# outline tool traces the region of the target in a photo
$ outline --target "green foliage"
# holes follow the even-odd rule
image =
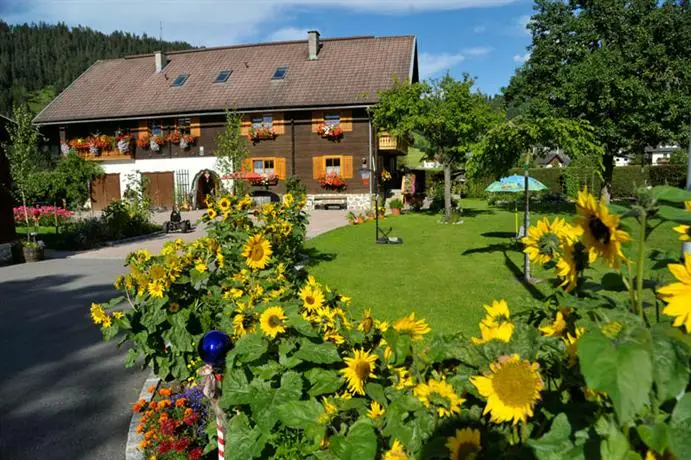
[[[286,192],[292,194],[295,198],[299,200],[306,196],[307,192],[307,188],[305,184],[302,183],[300,177],[297,175],[290,175],[286,180]]]
[[[686,167],[688,164],[688,153],[681,149],[676,149],[671,152],[670,159],[670,165],[676,165]]]
[[[227,111],[225,127],[216,137],[216,148],[213,152],[217,158],[217,162],[222,175],[232,174],[241,170],[243,160],[249,156],[248,141],[246,137],[241,135],[241,115],[234,111]],[[241,194],[246,191],[241,189],[245,185],[243,181],[235,180],[235,194]]]
[[[391,200],[390,199],[389,206],[392,209],[401,209],[403,206],[403,202],[399,199],[396,198]]]

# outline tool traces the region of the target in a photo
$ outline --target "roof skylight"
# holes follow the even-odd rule
[[[218,73],[214,82],[215,83],[222,83],[227,81],[232,72],[232,70],[223,70]]]
[[[180,87],[185,83],[189,76],[189,74],[184,73],[186,74],[181,74],[177,76],[173,82],[172,81],[171,87]]]
[[[287,73],[288,67],[278,67],[275,71],[272,77],[272,80],[284,80]]]

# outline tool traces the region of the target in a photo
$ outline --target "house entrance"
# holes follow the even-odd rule
[[[207,209],[206,201],[206,197],[215,195],[219,189],[219,181],[218,176],[215,172],[208,170],[204,170],[198,174],[194,182],[196,190],[196,209]]]

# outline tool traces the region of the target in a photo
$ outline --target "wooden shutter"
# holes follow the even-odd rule
[[[277,177],[281,180],[285,180],[286,178],[286,159],[281,157],[275,157],[277,158],[273,158],[274,162],[274,170]]]
[[[352,110],[344,110],[340,112],[340,126],[344,132],[352,132],[353,128],[352,119]]]
[[[282,113],[272,113],[273,127],[274,131],[276,134],[281,135],[285,134],[285,127],[284,114]]]
[[[353,176],[353,156],[341,156],[340,160],[341,164],[341,176],[345,179],[351,179]]]
[[[313,159],[313,179],[319,179],[325,176],[325,160],[323,156],[314,156]]]
[[[200,117],[193,117],[191,118],[190,127],[190,135],[194,137],[199,138],[201,133],[200,121]]]
[[[312,133],[317,133],[319,125],[324,122],[324,112],[322,111],[313,111],[312,114]]]
[[[242,167],[242,171],[245,172],[251,172],[253,171],[252,162],[252,158],[247,158],[243,160]]]
[[[149,125],[147,121],[148,120],[139,120],[138,127],[138,134],[137,138],[142,138],[146,136],[149,132]]]
[[[244,136],[248,136],[249,132],[249,128],[251,127],[251,116],[247,115],[243,115],[241,118],[241,123],[240,127],[241,135]]]

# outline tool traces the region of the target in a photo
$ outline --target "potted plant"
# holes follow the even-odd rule
[[[251,143],[255,143],[262,140],[271,140],[276,139],[277,135],[273,128],[258,128],[250,127],[248,131],[248,137]]]
[[[38,241],[30,239],[22,241],[22,251],[25,262],[36,262],[44,259],[44,245],[43,241]]]
[[[187,150],[192,145],[196,142],[197,137],[190,135],[182,135],[179,143],[180,147],[181,148]]]
[[[136,144],[138,148],[141,148],[147,150],[150,148],[151,136],[148,134],[143,134],[142,136],[137,139]]]
[[[340,192],[344,192],[347,188],[347,184],[343,178],[338,175],[334,173],[331,173],[326,175],[320,179],[321,188],[325,190]]]
[[[325,123],[321,123],[316,132],[323,138],[334,141],[339,141],[342,139],[344,132],[341,127]]]
[[[354,225],[356,222],[356,216],[351,210],[346,216],[347,221],[348,219],[349,224]]]
[[[166,139],[168,143],[169,142],[173,144],[179,144],[181,140],[182,137],[180,132],[176,130],[175,130],[171,132],[170,132]]]
[[[150,139],[150,149],[155,152],[161,151],[160,150],[161,146],[165,145],[166,141],[166,140],[163,136],[159,135],[153,135]]]
[[[365,216],[363,214],[359,214],[357,217],[357,223],[360,224],[364,223],[365,221]]]
[[[402,206],[403,208],[403,203],[400,199],[396,198],[394,198],[389,202],[389,206],[391,210],[391,212],[393,216],[399,216],[401,212]]]
[[[118,132],[115,137],[117,148],[120,153],[124,155],[130,152],[130,145],[132,140],[131,136],[127,134],[123,134],[122,132]]]
[[[367,211],[366,214],[367,219],[371,221],[375,220],[375,213],[373,209],[371,209]]]
[[[68,145],[79,152],[83,153],[88,151],[90,146],[89,143],[89,139],[87,138],[77,138],[69,141]]]

